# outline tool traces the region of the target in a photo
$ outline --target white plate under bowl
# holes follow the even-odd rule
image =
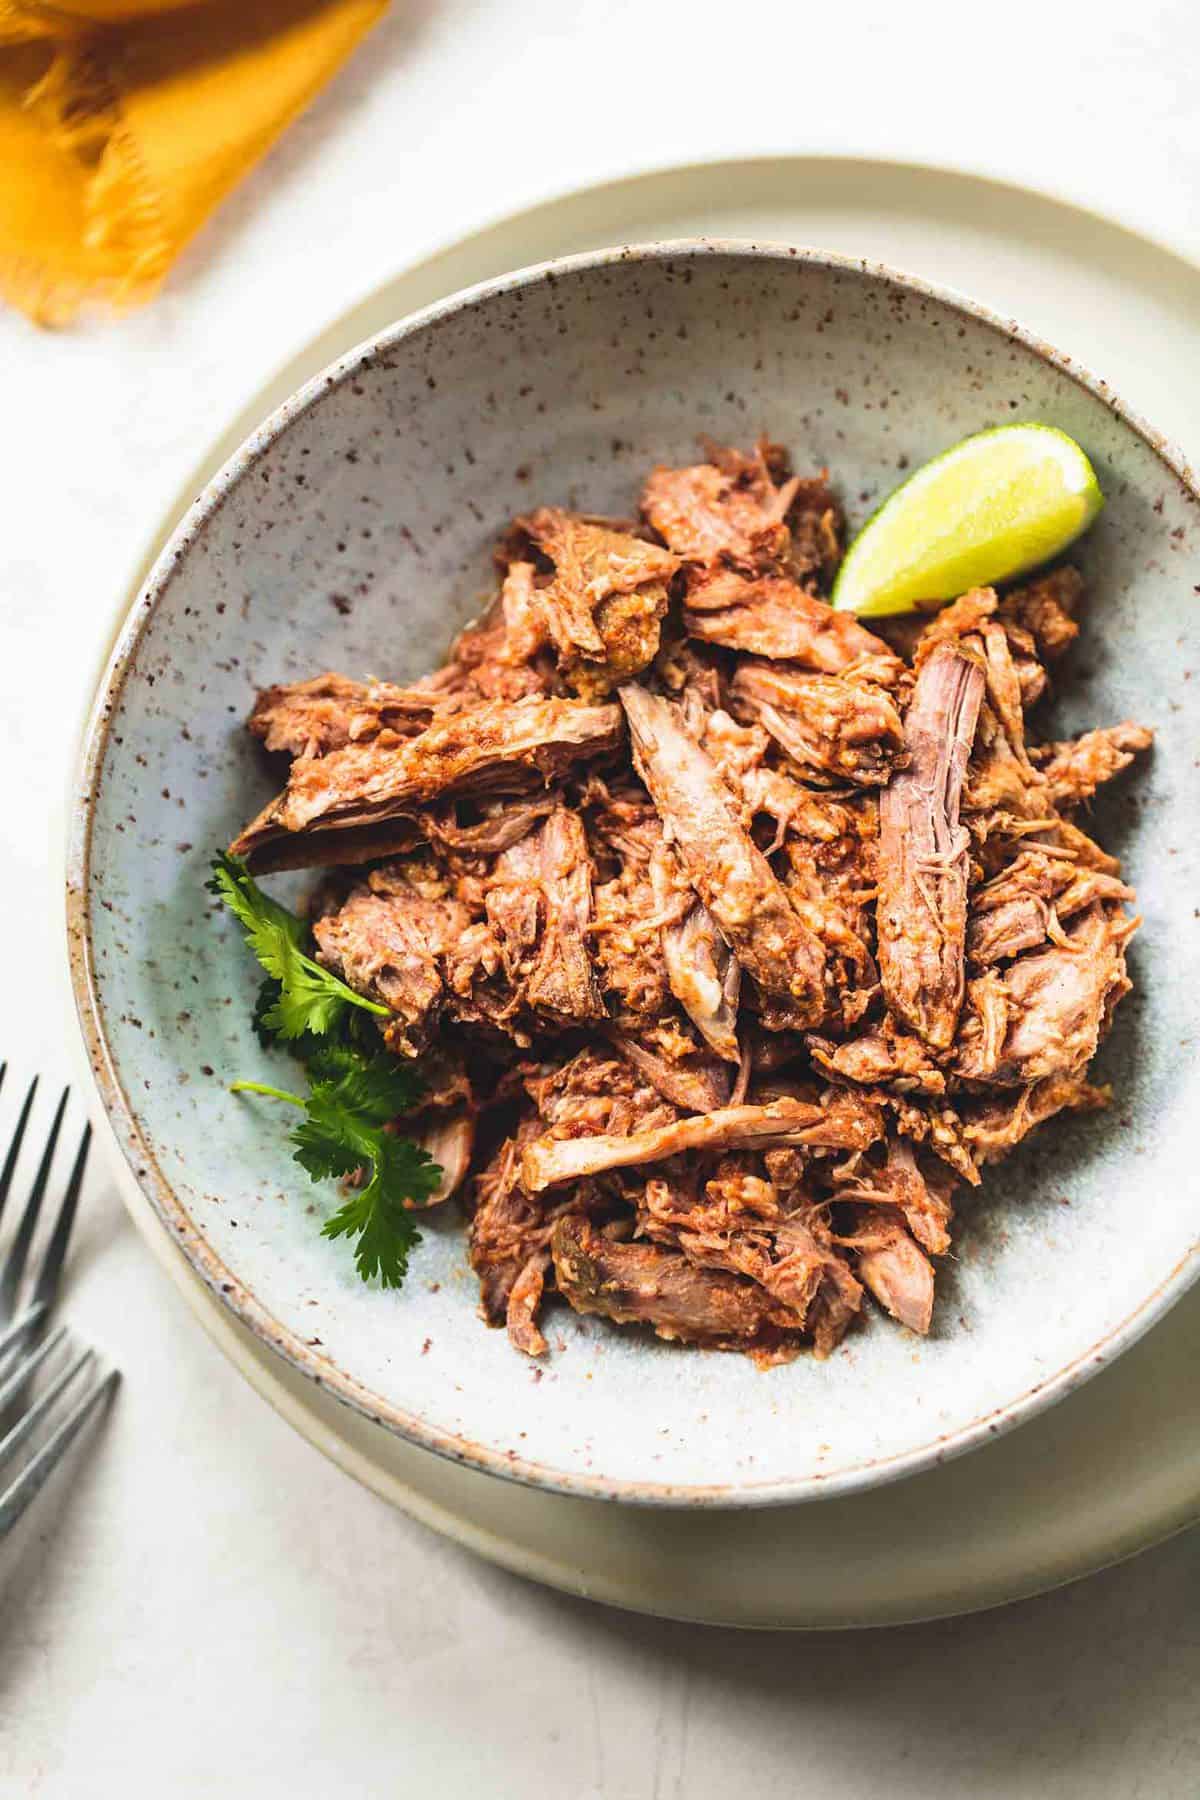
[[[1134,1554],[1200,1519],[1200,1409],[1193,1372],[1200,1357],[1200,1297],[1189,1295],[1144,1339],[1083,1389],[996,1443],[918,1476],[861,1494],[795,1506],[741,1511],[632,1507],[547,1493],[486,1475],[414,1447],[314,1387],[222,1308],[184,1259],[134,1181],[105,1121],[101,1128],[126,1206],[139,1230],[214,1342],[279,1414],[345,1472],[423,1524],[517,1574],[596,1601],[653,1615],[748,1628],[813,1630],[895,1625],[986,1608],[1041,1592]]]
[[[1161,1536],[1192,1516],[1197,1485],[1193,1435],[1165,1429],[1171,1405],[1140,1407],[1136,1427],[1159,1454],[1121,1462],[1122,1482],[1099,1485],[1087,1470],[1102,1391],[1119,1411],[1138,1365],[1156,1364],[1150,1392],[1165,1402],[1162,1365],[1194,1340],[1189,1302],[1119,1367],[1042,1421],[978,1457],[894,1489],[886,1507],[891,1542],[884,1561],[870,1557],[873,1495],[770,1516],[749,1529],[734,1517],[715,1521],[731,1582],[716,1578],[712,1543],[697,1543],[698,1520],[677,1533],[677,1515],[620,1514],[605,1506],[513,1492],[421,1455],[350,1415],[284,1370],[214,1307],[173,1252],[174,1271],[250,1378],[329,1453],[391,1498],[515,1568],[621,1603],[733,1622],[795,1625],[882,1621],[983,1604],[1065,1578]],[[1177,355],[1198,285],[1191,267],[1124,231],[1035,196],[930,170],[796,160],[669,172],[577,196],[507,222],[391,283],[356,309],[245,409],[254,416],[305,372],[385,319],[505,264],[621,235],[685,232],[709,227],[860,246],[1007,304],[1019,304],[1032,323],[1063,338],[1062,314],[1079,321],[1075,339],[1092,359],[1113,371],[1128,316],[1169,328]],[[1139,367],[1140,393],[1184,439],[1192,422],[1161,362]],[[1017,1451],[1051,1433],[1054,1481],[1033,1482]],[[1047,1529],[1046,1502],[1076,1515],[1069,1531]],[[919,1545],[931,1507],[943,1523],[924,1556]],[[644,1571],[652,1559],[662,1580],[630,1579],[630,1559]],[[1002,1464],[1013,1474],[1026,1503],[1017,1509]],[[946,1538],[946,1504],[961,1522]],[[936,1483],[966,1484],[958,1499]],[[149,1230],[146,1208],[130,1198],[136,1215]],[[855,1580],[845,1583],[845,1557],[855,1561]],[[722,196],[715,214],[705,200],[710,190]]]

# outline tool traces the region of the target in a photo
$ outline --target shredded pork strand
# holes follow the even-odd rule
[[[884,789],[880,809],[880,887],[877,917],[880,973],[889,1010],[933,1048],[944,1050],[952,1043],[963,996],[968,876],[968,834],[959,821],[960,797],[984,689],[984,671],[978,659],[956,646],[940,645],[921,669],[904,727],[909,763]]]
[[[462,1199],[482,1316],[530,1359],[551,1355],[544,1314],[555,1303],[696,1348],[747,1353],[763,1366],[830,1352],[870,1310],[921,1336],[935,1319],[938,1260],[953,1252],[954,1196],[1058,1114],[1101,1112],[1112,1094],[1090,1071],[1130,980],[1125,958],[1136,895],[1120,865],[1085,829],[1093,796],[1148,751],[1153,733],[1132,720],[1049,742],[1032,709],[1070,678],[1070,649],[1087,622],[1083,578],[1065,565],[1006,590],[975,588],[930,617],[888,622],[881,636],[827,602],[845,531],[827,471],[796,475],[780,447],[764,440],[747,451],[705,444],[702,460],[649,473],[634,518],[615,520],[542,504],[515,520],[497,547],[498,589],[438,670],[408,685],[332,672],[262,690],[248,726],[287,784],[231,846],[258,872],[302,867],[326,872],[309,908],[316,957],[379,1008],[382,1043],[427,1077],[419,1113],[402,1124],[445,1170],[436,1200]]]
[[[761,1105],[749,1104],[682,1119],[675,1124],[631,1136],[535,1140],[523,1153],[523,1180],[532,1193],[565,1181],[617,1168],[650,1164],[685,1152],[756,1148],[761,1150],[793,1145],[853,1150],[863,1149],[883,1134],[878,1109],[850,1094],[832,1091],[821,1102],[810,1104],[787,1098]]]
[[[619,691],[629,725],[633,759],[698,895],[743,968],[763,988],[788,1000],[799,1024],[813,1024],[823,1011],[824,952],[818,938],[804,926],[768,861],[738,817],[734,802],[713,761],[689,736],[674,705],[639,686],[627,685]]]

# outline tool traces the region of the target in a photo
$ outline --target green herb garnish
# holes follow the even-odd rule
[[[266,983],[260,988],[254,1014],[255,1029],[262,1039],[264,1032],[286,1039],[297,1039],[307,1032],[324,1036],[340,1023],[348,1005],[385,1017],[388,1010],[358,994],[310,957],[302,947],[309,933],[304,921],[264,894],[240,860],[220,852],[213,863],[213,877],[206,886],[231,909],[245,928],[247,943],[278,991],[269,999]]]
[[[402,1285],[410,1252],[421,1236],[412,1212],[435,1195],[442,1171],[423,1148],[386,1128],[413,1107],[423,1088],[416,1071],[361,1041],[365,1014],[387,1015],[385,1009],[357,994],[307,954],[307,924],[261,892],[242,863],[222,853],[214,862],[209,889],[226,903],[245,927],[247,941],[266,973],[253,1012],[254,1029],[265,1048],[282,1040],[307,1069],[310,1087],[306,1096],[270,1084],[234,1081],[230,1091],[256,1093],[294,1105],[306,1115],[291,1135],[296,1160],[314,1180],[360,1174],[366,1177],[321,1228],[326,1237],[355,1236],[355,1263],[364,1281],[377,1275],[385,1289]]]

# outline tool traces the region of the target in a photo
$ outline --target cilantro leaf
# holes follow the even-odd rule
[[[386,1017],[387,1009],[359,995],[303,953],[293,950],[291,967],[281,982],[279,1000],[264,1014],[263,1025],[285,1039],[296,1039],[309,1032],[321,1037],[337,1028],[348,1005],[354,1005]]]
[[[265,971],[253,1012],[254,1029],[265,1049],[284,1038],[310,1078],[307,1097],[267,1084],[240,1080],[232,1088],[283,1101],[303,1110],[304,1118],[291,1134],[295,1159],[313,1180],[358,1176],[361,1182],[323,1226],[324,1236],[355,1238],[355,1263],[364,1281],[377,1276],[384,1288],[402,1285],[411,1251],[421,1236],[413,1212],[436,1194],[442,1171],[425,1149],[395,1133],[392,1122],[414,1107],[424,1089],[416,1070],[380,1049],[368,1015],[387,1012],[359,996],[315,962],[304,949],[308,930],[303,922],[264,894],[236,858],[217,857],[209,889],[225,901],[245,928],[247,940]]]
[[[356,1264],[364,1281],[377,1274],[384,1287],[400,1287],[407,1268],[408,1253],[420,1238],[411,1208],[427,1202],[437,1190],[442,1171],[425,1149],[382,1128],[392,1112],[382,1071],[368,1066],[342,1074],[336,1081],[317,1081],[312,1085],[304,1121],[293,1135],[296,1159],[314,1179],[370,1166],[370,1177],[322,1227],[324,1236],[357,1235]]]
[[[293,1041],[308,1032],[323,1037],[341,1024],[348,1007],[356,1007],[380,1016],[387,1016],[387,1009],[360,995],[310,957],[302,947],[308,936],[305,922],[265,894],[249,874],[244,863],[222,852],[214,859],[209,891],[221,898],[244,926],[247,942],[278,992],[269,998],[264,983],[255,1010],[255,1027],[262,1039],[267,1033]]]
[[[212,863],[213,874],[207,885],[208,891],[220,897],[245,927],[248,943],[268,975],[281,982],[289,968],[289,951],[298,950],[306,934],[305,923],[261,890],[249,874],[244,862],[220,851]]]
[[[313,1180],[344,1176],[356,1173],[363,1165],[364,1159],[361,1149],[347,1143],[329,1131],[323,1122],[306,1118],[292,1133],[295,1161],[301,1165]]]
[[[273,978],[267,976],[260,984],[252,1016],[252,1026],[260,1044],[265,1049],[272,1048],[276,1041],[276,1032],[266,1021],[278,1003],[281,991],[281,984]]]
[[[363,1188],[349,1196],[341,1207],[322,1227],[323,1236],[357,1235],[355,1261],[360,1276],[366,1281],[377,1275],[384,1288],[401,1286],[407,1270],[409,1252],[421,1240],[412,1207],[429,1200],[436,1191],[442,1171],[428,1153],[412,1142],[379,1132],[371,1178]]]
[[[387,1053],[368,1054],[351,1046],[323,1041],[316,1044],[306,1059],[311,1081],[336,1098],[337,1104],[372,1125],[381,1125],[413,1109],[423,1090],[423,1084],[414,1070]]]

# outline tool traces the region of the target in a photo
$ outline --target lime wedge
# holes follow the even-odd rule
[[[1002,426],[972,435],[919,469],[885,500],[850,544],[830,596],[833,607],[869,617],[898,613],[954,598],[975,586],[985,586],[1025,572],[1055,557],[1092,523],[1104,503],[1094,470],[1081,447],[1061,430],[1034,422]]]

